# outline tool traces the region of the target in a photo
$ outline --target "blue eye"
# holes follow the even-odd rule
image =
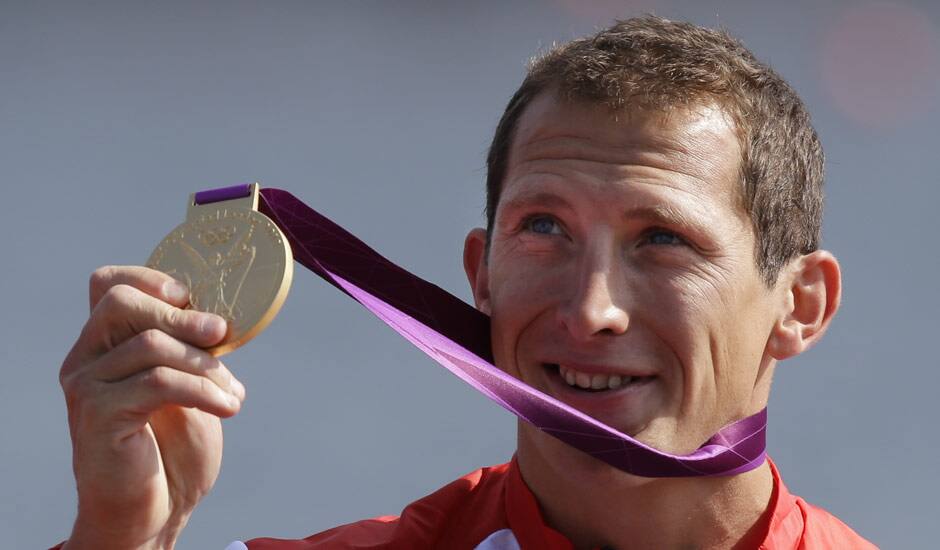
[[[682,245],[685,241],[676,234],[669,231],[657,229],[649,232],[647,235],[647,241],[649,244],[660,245]]]
[[[525,226],[532,232],[540,234],[561,234],[561,229],[557,221],[550,217],[546,216],[537,216],[526,221]]]

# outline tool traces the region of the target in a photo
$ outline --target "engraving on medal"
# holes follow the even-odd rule
[[[186,221],[173,230],[156,248],[146,265],[168,274],[187,285],[190,290],[190,308],[221,315],[228,322],[229,332],[220,344],[208,350],[215,355],[224,354],[242,345],[263,330],[276,314],[285,300],[292,277],[293,260],[290,247],[280,228],[260,212],[238,205],[232,206],[227,201],[204,205],[191,205]]]
[[[203,257],[201,253],[184,241],[179,241],[179,246],[188,258],[191,270],[181,272],[191,293],[190,302],[193,308],[217,314],[232,323],[242,317],[242,312],[238,307],[238,299],[246,278],[252,268],[258,248],[252,244],[253,225],[242,236],[228,251],[215,250],[209,257]],[[208,247],[217,247],[225,244],[238,229],[234,225],[230,232],[209,230],[198,234],[200,241]],[[224,239],[217,236],[224,235]]]

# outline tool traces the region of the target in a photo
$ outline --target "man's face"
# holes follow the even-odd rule
[[[532,386],[656,448],[673,453],[691,452],[726,424],[760,410],[766,404],[772,360],[764,349],[783,302],[782,294],[766,287],[755,265],[755,236],[737,197],[741,149],[731,124],[719,109],[707,107],[660,112],[613,113],[604,107],[561,102],[545,93],[531,104],[519,120],[496,213],[488,260],[471,279],[478,305],[491,315],[495,364]],[[561,445],[525,423],[519,447]]]

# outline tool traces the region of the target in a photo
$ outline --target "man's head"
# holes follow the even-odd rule
[[[653,17],[643,17],[622,22],[593,36],[559,46],[532,62],[528,75],[509,103],[499,123],[487,158],[487,230],[491,232],[519,119],[534,99],[550,89],[566,100],[607,107],[612,112],[630,112],[638,110],[666,111],[696,105],[716,105],[729,116],[741,145],[740,177],[736,187],[741,206],[749,215],[758,240],[754,255],[763,277],[771,285],[781,267],[794,257],[818,248],[822,213],[823,153],[807,112],[794,90],[771,69],[757,60],[740,42],[723,32]]]
[[[804,109],[789,87],[724,34],[648,17],[623,23],[594,37],[561,46],[536,63],[502,119],[490,154],[488,228],[472,230],[466,241],[465,264],[478,307],[491,315],[496,365],[533,386],[657,448],[680,453],[692,451],[723,426],[765,407],[775,360],[798,354],[820,337],[838,305],[839,269],[833,257],[818,248],[822,154]],[[523,424],[520,434],[520,461],[540,455],[557,470],[560,456],[569,467],[586,459],[555,440]]]

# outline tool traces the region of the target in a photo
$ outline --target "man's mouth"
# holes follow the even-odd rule
[[[641,385],[653,380],[656,376],[630,376],[617,374],[584,372],[568,366],[551,363],[547,363],[543,366],[554,375],[558,376],[568,386],[576,390],[593,393],[603,392]]]

